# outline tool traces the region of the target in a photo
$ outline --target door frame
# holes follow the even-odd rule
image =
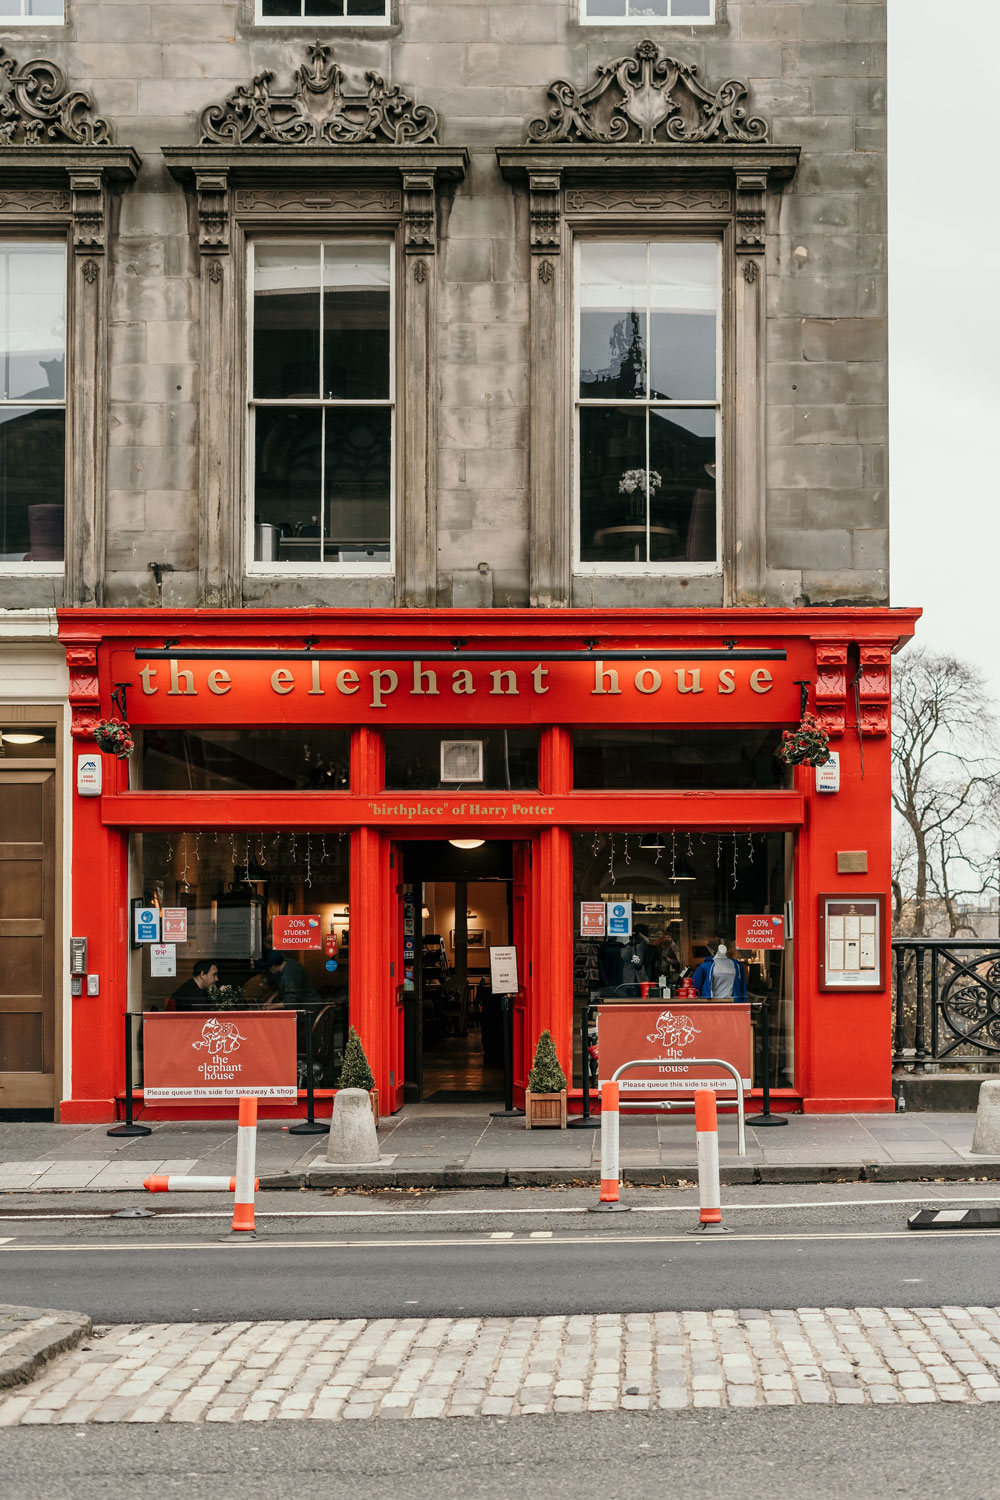
[[[19,757],[8,766],[0,766],[0,776],[6,771],[50,770],[54,776],[53,831],[53,943],[51,976],[53,1004],[52,1096],[50,1100],[54,1121],[58,1123],[63,1090],[64,1056],[64,1028],[66,1016],[64,946],[65,909],[64,866],[67,802],[64,771],[65,763],[63,739],[65,724],[64,708],[57,704],[0,703],[0,729],[14,729],[19,726],[42,725],[55,727],[55,755],[42,757]],[[22,1107],[48,1109],[50,1103]],[[0,1109],[19,1106],[6,1106],[0,1096]]]

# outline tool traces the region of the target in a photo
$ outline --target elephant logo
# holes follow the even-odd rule
[[[663,1011],[658,1017],[655,1031],[647,1036],[647,1040],[653,1043],[658,1043],[665,1049],[674,1049],[689,1045],[701,1031],[695,1026],[688,1015],[675,1013],[668,1009]]]
[[[238,1049],[242,1041],[247,1039],[240,1034],[236,1025],[230,1021],[221,1021],[215,1017],[211,1017],[204,1022],[201,1034],[201,1039],[191,1044],[195,1050],[206,1049],[209,1055],[230,1054]]]

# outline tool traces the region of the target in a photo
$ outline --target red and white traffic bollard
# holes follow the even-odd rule
[[[255,1236],[254,1208],[256,1131],[257,1123],[257,1098],[240,1098],[238,1129],[234,1211],[231,1231],[250,1237]]]
[[[215,1191],[236,1192],[236,1177],[181,1175],[170,1175],[154,1175],[144,1179],[143,1185],[149,1192],[186,1191]]]
[[[599,1202],[591,1207],[591,1211],[604,1212],[629,1211],[629,1206],[620,1201],[619,1114],[619,1084],[615,1082],[604,1082],[601,1087],[601,1177]]]
[[[700,1209],[698,1226],[688,1233],[721,1234],[730,1232],[722,1226],[721,1194],[719,1167],[717,1103],[714,1089],[699,1088],[694,1091]]]

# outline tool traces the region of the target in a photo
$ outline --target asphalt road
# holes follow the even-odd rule
[[[994,1302],[1000,1235],[991,1232],[916,1234],[906,1231],[906,1218],[920,1205],[996,1200],[996,1190],[875,1191],[859,1198],[853,1191],[818,1188],[730,1190],[726,1216],[733,1233],[708,1240],[687,1234],[697,1214],[675,1194],[636,1196],[641,1211],[606,1218],[575,1211],[594,1196],[543,1195],[532,1203],[508,1195],[454,1196],[442,1207],[440,1197],[401,1211],[399,1198],[363,1207],[339,1200],[268,1195],[255,1242],[222,1240],[227,1224],[216,1203],[151,1218],[69,1217],[87,1212],[62,1200],[49,1219],[0,1211],[0,1284],[6,1302],[84,1310],[98,1322],[545,1314],[740,1307],[932,1305]],[[126,1206],[118,1195],[97,1210],[107,1216]]]
[[[937,1500],[986,1500],[997,1493],[995,1408],[952,1405],[906,1408],[822,1407],[518,1417],[504,1419],[246,1424],[236,1429],[198,1424],[0,1429],[0,1500],[104,1500],[113,1495],[140,1495],[155,1500],[300,1500],[313,1494],[336,1500],[374,1494],[400,1500],[565,1500],[595,1493],[612,1500],[669,1495],[672,1500],[730,1500],[734,1496],[779,1493],[793,1500],[884,1500],[931,1495]]]

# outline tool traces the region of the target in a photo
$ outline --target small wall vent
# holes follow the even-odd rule
[[[442,783],[452,784],[463,783],[482,783],[484,776],[484,742],[477,740],[442,740],[440,747],[440,779]]]

